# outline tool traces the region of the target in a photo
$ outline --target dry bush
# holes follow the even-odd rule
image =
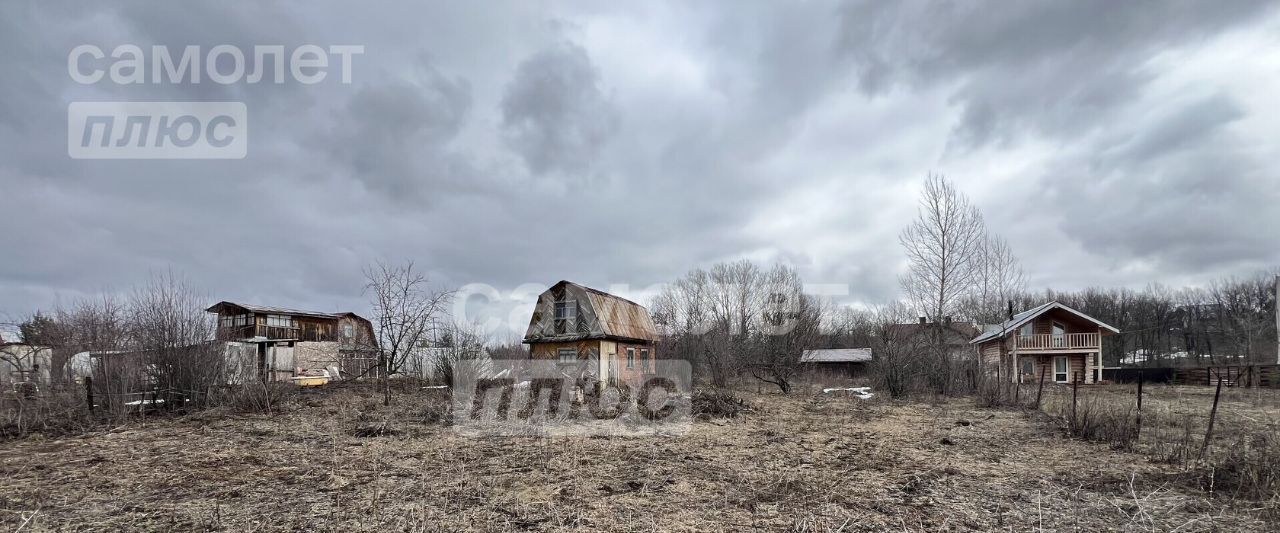
[[[691,399],[692,414],[699,418],[734,418],[747,411],[752,411],[751,407],[744,399],[726,391],[715,389],[717,390],[700,390],[695,392]]]
[[[223,405],[241,413],[259,413],[274,414],[297,398],[299,391],[299,387],[290,383],[261,381],[223,389],[221,393],[211,398],[207,405]]]
[[[57,390],[30,397],[12,394],[4,396],[0,410],[0,439],[18,438],[33,434],[40,434],[52,437],[82,433],[96,425],[95,419],[88,411],[85,399],[74,390]]]
[[[422,420],[428,424],[439,424],[448,425],[452,424],[454,407],[451,390],[447,388],[429,389],[424,391],[423,397]]]
[[[1202,488],[1207,491],[1227,494],[1236,498],[1260,501],[1280,501],[1280,431],[1272,427],[1269,431],[1253,433],[1237,438],[1212,458],[1209,465],[1201,468],[1200,483]]]
[[[1054,418],[1068,434],[1084,440],[1106,443],[1117,449],[1131,449],[1138,437],[1137,415],[1133,405],[1126,403],[1116,403],[1112,399],[1081,390],[1073,408],[1072,393],[1068,390],[1055,390],[1051,392],[1046,390],[1042,399],[1042,408],[1044,412]]]

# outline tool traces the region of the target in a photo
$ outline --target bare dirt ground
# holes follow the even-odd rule
[[[1141,455],[1064,437],[1044,418],[1013,410],[979,409],[968,398],[939,403],[903,403],[819,395],[744,395],[756,409],[739,418],[697,422],[686,436],[658,438],[469,438],[432,419],[421,398],[401,393],[392,408],[382,408],[370,391],[336,387],[304,393],[274,416],[233,414],[219,409],[178,418],[147,421],[85,436],[56,439],[33,437],[0,444],[0,523],[5,530],[181,530],[280,531],[591,530],[630,531],[757,530],[804,531],[1274,531],[1273,509],[1207,495],[1171,466]]]

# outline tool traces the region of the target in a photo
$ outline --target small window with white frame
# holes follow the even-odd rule
[[[640,351],[640,362],[641,370],[646,373],[650,371],[649,350],[641,348]]]
[[[562,364],[567,364],[576,363],[578,360],[578,354],[576,349],[572,348],[559,348],[557,352],[558,358],[558,362]]]
[[[569,301],[555,302],[554,307],[554,318],[557,320],[569,320],[576,319],[577,311],[577,300],[567,300]]]
[[[635,348],[628,347],[626,350],[626,369],[634,369],[635,357]]]

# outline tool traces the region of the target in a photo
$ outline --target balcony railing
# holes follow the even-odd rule
[[[304,340],[324,340],[314,331],[303,332],[300,328],[283,326],[251,325],[221,328],[223,338],[240,339],[254,338]]]
[[[1046,334],[1018,335],[1016,339],[1016,348],[1024,350],[1073,350],[1100,349],[1100,333],[1069,333],[1067,334]]]

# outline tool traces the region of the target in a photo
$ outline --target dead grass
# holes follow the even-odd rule
[[[698,422],[686,436],[659,438],[469,438],[453,432],[422,392],[399,392],[392,407],[382,408],[374,391],[339,387],[304,391],[271,416],[216,409],[177,419],[151,420],[80,437],[56,439],[33,437],[0,444],[0,523],[10,530],[253,530],[257,531],[522,530],[696,531],[707,530],[848,531],[1103,531],[1274,531],[1263,513],[1170,480],[1179,468],[1101,444],[1072,439],[1015,410],[979,409],[969,400],[920,404],[815,395],[787,397],[739,393],[756,411]],[[393,431],[356,434],[363,423]]]

